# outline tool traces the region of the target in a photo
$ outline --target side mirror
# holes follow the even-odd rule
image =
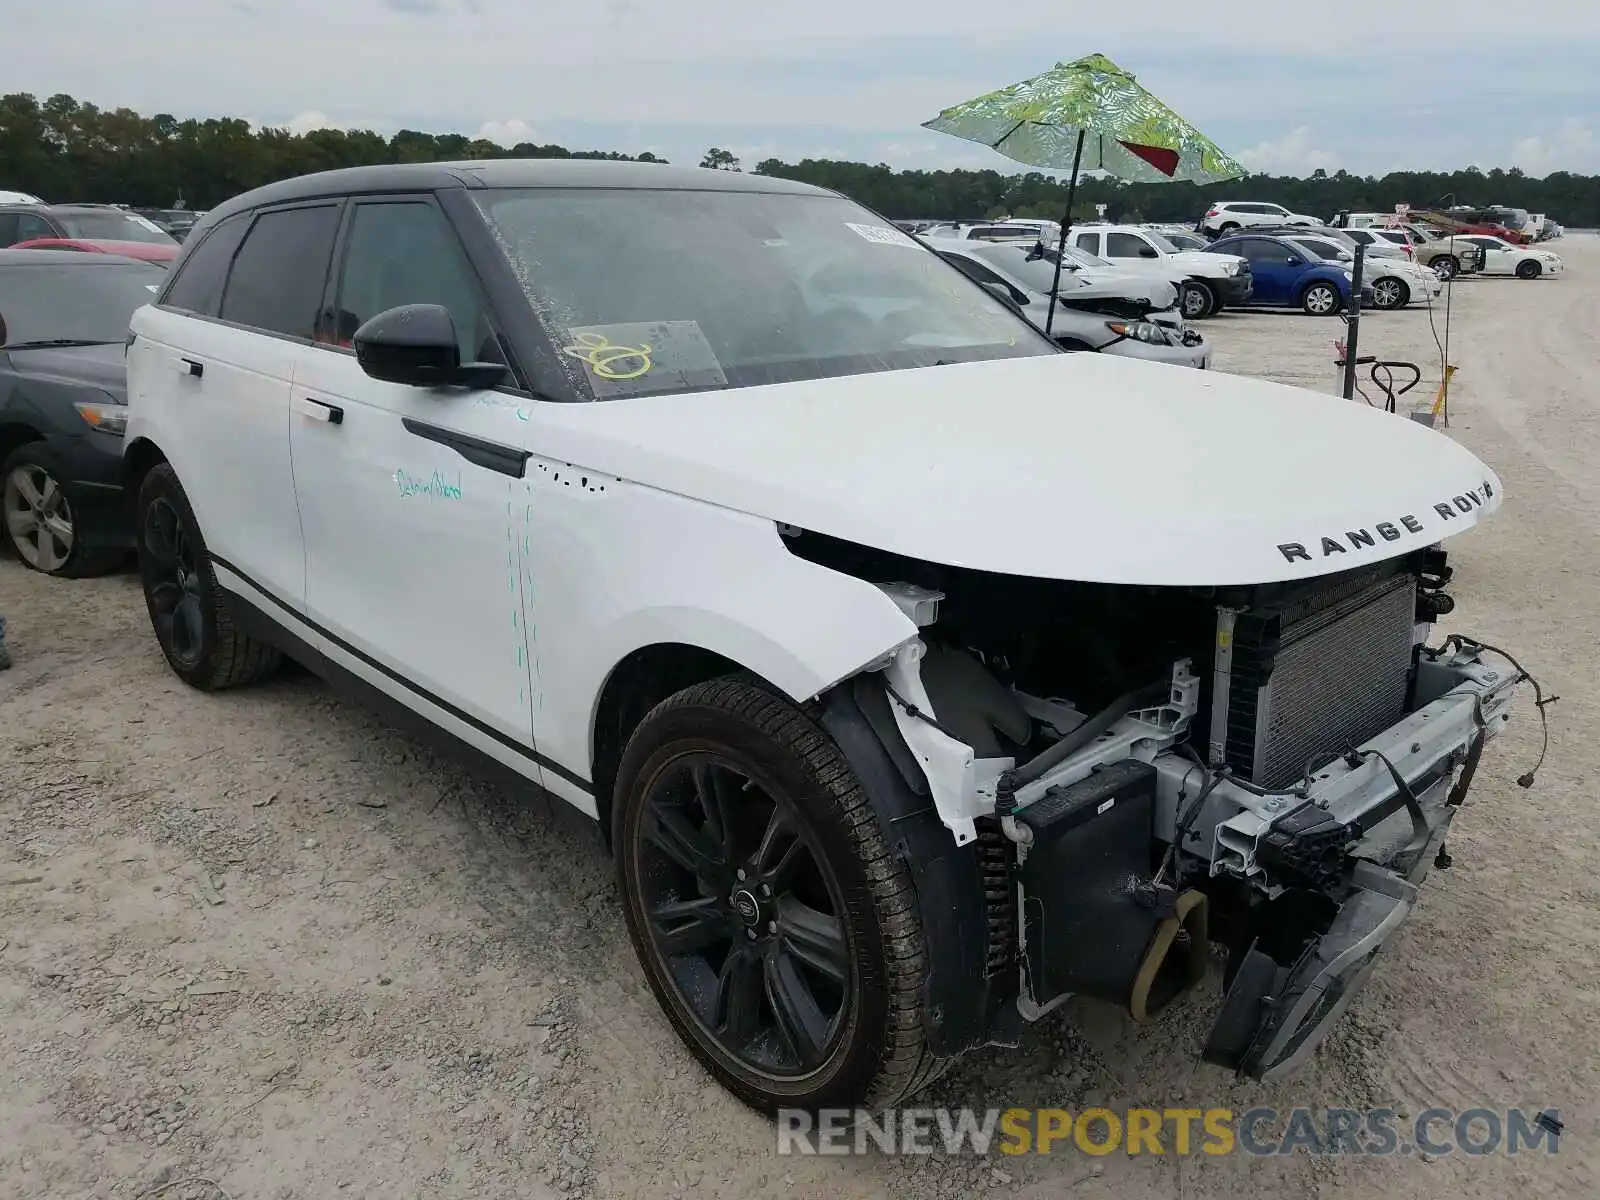
[[[1296,255],[1291,254],[1283,261],[1287,264],[1285,265],[1294,266],[1302,265],[1303,259]]]
[[[353,341],[358,362],[369,378],[416,387],[465,386],[482,389],[494,386],[504,378],[508,369],[499,363],[461,363],[457,332],[450,312],[440,304],[413,304],[389,309],[370,318],[355,331]]]
[[[1158,252],[1152,247],[1147,245],[1140,248],[1139,257],[1149,259],[1154,259],[1159,257]]]

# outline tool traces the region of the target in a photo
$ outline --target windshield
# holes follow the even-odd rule
[[[1204,250],[1209,244],[1206,240],[1195,235],[1176,233],[1164,234],[1165,240],[1180,250]]]
[[[133,311],[150,302],[167,276],[164,269],[146,264],[105,262],[102,255],[82,255],[93,262],[82,265],[32,264],[0,268],[0,320],[5,324],[5,344],[60,339],[118,342],[125,340]]]
[[[164,244],[176,244],[174,240],[148,219],[127,211],[108,209],[103,211],[57,212],[54,217],[66,230],[69,238],[91,240],[116,240],[134,242]]]
[[[1144,230],[1144,236],[1151,244],[1164,253],[1177,253],[1179,249],[1174,242],[1161,233],[1153,230]]]
[[[909,236],[849,201],[829,196],[718,191],[530,188],[484,190],[473,194],[557,348],[568,391],[594,399],[760,385],[979,360],[1057,353],[1056,347],[1006,305]]]

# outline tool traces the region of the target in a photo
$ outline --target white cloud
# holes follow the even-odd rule
[[[309,110],[300,113],[281,125],[292,134],[301,135],[322,129],[332,129],[343,130],[355,128],[351,123],[337,121],[320,111]]]
[[[521,118],[516,118],[506,121],[487,121],[480,126],[474,136],[479,139],[487,140],[508,147],[524,142],[538,142],[542,141],[540,133]]]
[[[1567,118],[1555,132],[1548,136],[1531,136],[1518,140],[1511,150],[1510,161],[1530,176],[1541,177],[1558,170],[1586,173],[1600,170],[1600,138],[1587,123],[1576,118]]]
[[[1238,156],[1242,162],[1253,170],[1277,175],[1308,176],[1319,168],[1329,170],[1336,169],[1335,153],[1313,145],[1310,127],[1302,126],[1294,129],[1280,139],[1264,141],[1252,148],[1242,151]]]

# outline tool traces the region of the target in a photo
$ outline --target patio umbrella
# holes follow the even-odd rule
[[[923,127],[987,145],[1012,159],[1032,166],[1071,171],[1046,332],[1051,329],[1079,171],[1101,171],[1132,182],[1187,181],[1204,184],[1245,176],[1246,169],[1136,82],[1135,78],[1103,55],[1093,54],[943,111]]]

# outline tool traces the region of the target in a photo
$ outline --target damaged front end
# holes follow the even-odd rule
[[[841,546],[813,540],[797,552],[863,574],[895,571],[882,586],[918,626],[920,634],[851,685],[878,733],[913,761],[949,841],[972,857],[939,851],[946,872],[958,860],[979,873],[983,920],[944,928],[940,913],[959,905],[949,889],[923,911],[931,940],[951,933],[983,943],[960,952],[968,987],[990,996],[984,1041],[1013,1042],[1015,1018],[1035,1020],[1075,994],[1112,1002],[1143,1022],[1202,980],[1212,947],[1225,951],[1224,1006],[1203,1051],[1207,1061],[1259,1079],[1291,1072],[1322,1042],[1416,902],[1418,884],[1432,866],[1449,866],[1444,837],[1465,798],[1485,742],[1509,721],[1513,690],[1527,675],[1485,661],[1486,648],[1459,635],[1432,649],[1425,644],[1433,619],[1451,609],[1444,553],[1433,548],[1369,568],[1297,583],[1226,589],[1132,588],[1020,580],[891,561],[856,561]]]

